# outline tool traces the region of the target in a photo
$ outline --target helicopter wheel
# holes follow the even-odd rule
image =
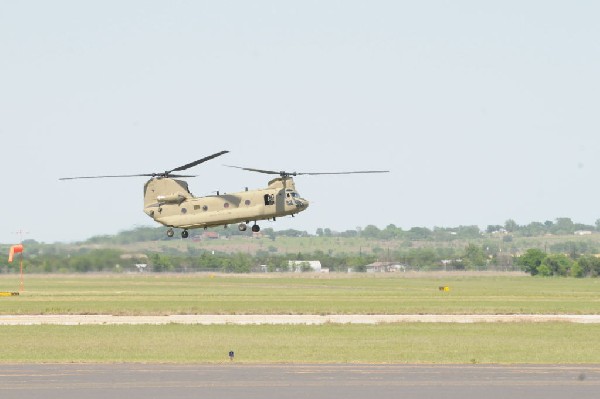
[[[181,233],[182,238],[188,238],[189,234],[190,233],[186,230],[183,230]]]
[[[244,223],[240,223],[238,226],[239,231],[246,231],[247,227],[248,226]]]
[[[172,237],[174,236],[174,232],[172,228],[171,228],[167,230],[167,235],[168,237]]]
[[[252,232],[259,232],[260,230],[260,229],[259,225],[255,224],[252,227]]]

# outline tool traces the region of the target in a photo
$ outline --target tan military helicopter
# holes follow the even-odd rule
[[[190,163],[161,173],[103,176],[91,176],[60,178],[60,180],[129,177],[136,177],[140,176],[151,177],[144,185],[144,212],[156,221],[168,227],[167,236],[174,237],[174,228],[182,228],[181,237],[186,239],[189,235],[188,229],[222,226],[237,223],[240,231],[245,231],[250,221],[254,222],[251,228],[253,232],[259,232],[260,228],[256,221],[261,220],[274,220],[278,217],[294,215],[307,209],[309,202],[300,196],[296,189],[292,176],[305,175],[325,175],[367,173],[385,173],[389,171],[367,171],[304,173],[265,170],[227,165],[226,166],[260,173],[278,175],[280,176],[271,180],[266,188],[226,194],[220,194],[198,197],[193,196],[189,190],[187,182],[178,179],[196,176],[174,174],[230,152],[222,151]]]

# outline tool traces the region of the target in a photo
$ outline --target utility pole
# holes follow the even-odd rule
[[[29,232],[21,229],[12,233],[18,235],[19,235],[19,243],[22,244],[23,242],[23,236],[29,234]]]

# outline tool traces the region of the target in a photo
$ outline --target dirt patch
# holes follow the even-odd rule
[[[128,316],[94,315],[10,315],[0,317],[0,325],[138,325],[142,324],[153,325],[177,324],[214,325],[224,325],[228,324],[237,325],[311,325],[334,324],[378,324],[403,323],[523,323],[563,322],[587,324],[600,324],[600,315],[179,315],[157,316]]]

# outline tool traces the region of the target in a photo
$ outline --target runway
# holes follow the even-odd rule
[[[570,397],[581,399],[597,398],[600,390],[600,366],[567,366],[533,365],[506,366],[496,365],[238,365],[231,363],[215,365],[120,364],[114,365],[80,364],[42,365],[0,365],[0,396],[4,399],[20,399],[39,398],[52,399],[124,397],[131,399],[143,399],[171,397],[180,399],[193,398],[266,399],[307,398],[320,399],[337,397],[347,399],[375,397],[379,399],[396,398],[435,398],[456,399],[473,398],[502,399],[506,398],[555,399]]]
[[[91,315],[0,315],[0,326],[17,325],[134,325],[149,324],[153,325],[174,324],[223,325],[227,324],[238,325],[259,325],[263,324],[284,325],[318,325],[330,323],[337,324],[371,324],[394,323],[497,323],[530,322],[540,323],[545,322],[563,322],[589,324],[600,324],[600,315],[181,315],[147,316]]]

